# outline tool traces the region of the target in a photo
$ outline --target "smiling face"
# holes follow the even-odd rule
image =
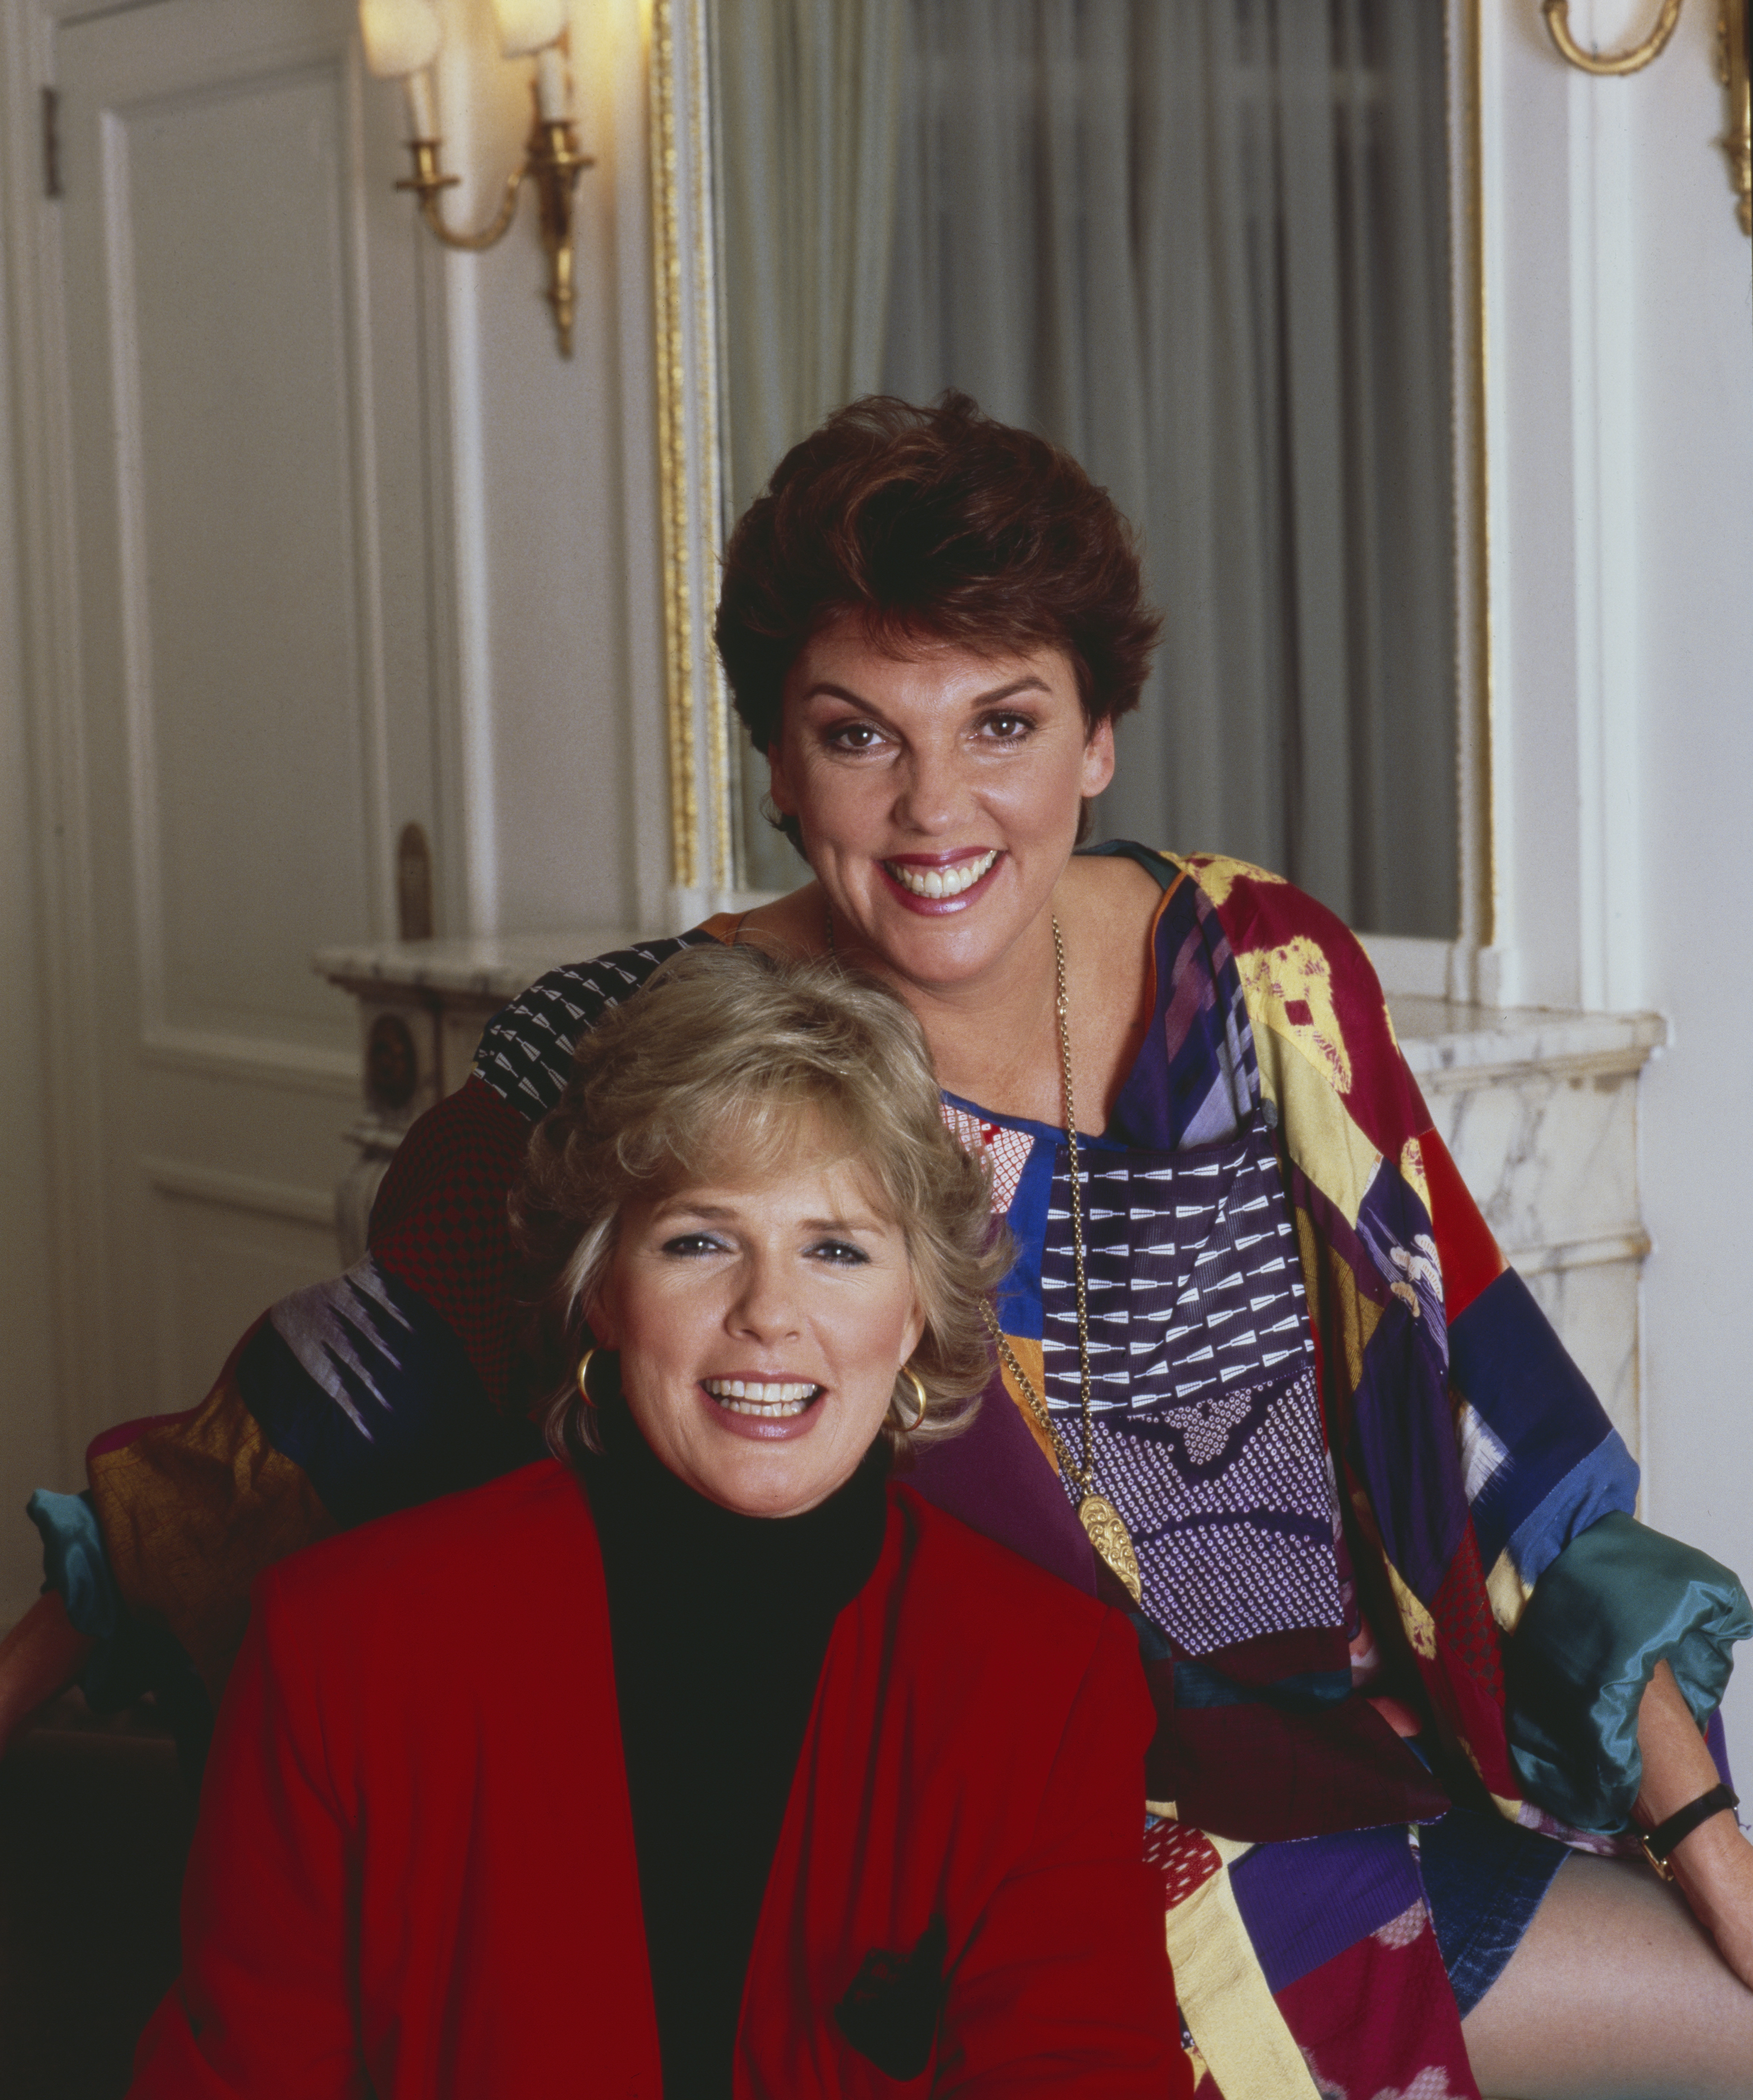
[[[600,1341],[619,1352],[621,1388],[649,1447],[667,1469],[705,1498],[743,1514],[777,1518],[812,1509],[849,1480],[881,1429],[899,1368],[918,1344],[923,1327],[902,1231],[877,1209],[852,1161],[821,1162],[831,1144],[801,1145],[778,1166],[718,1178],[623,1213],[614,1258],[589,1317]]]
[[[1112,724],[1086,730],[1071,659],[1057,647],[991,657],[955,644],[923,642],[900,656],[872,642],[857,621],[838,620],[804,646],[786,682],[781,741],[770,752],[774,805],[799,821],[805,853],[836,914],[888,969],[921,986],[976,982],[998,966],[1021,934],[1041,920],[1074,845],[1081,801],[1107,786],[1114,765]]]

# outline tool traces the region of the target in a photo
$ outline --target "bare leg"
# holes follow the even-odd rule
[[[1501,2100],[1746,2100],[1753,2093],[1753,1994],[1729,1969],[1680,1895],[1640,1863],[1577,1855],[1566,1862],[1509,1965],[1463,2024],[1468,2049],[1482,2092]]]
[[[68,1618],[64,1598],[56,1591],[45,1594],[0,1643],[0,1754],[33,1713],[68,1687],[79,1674],[95,1643],[77,1631]]]

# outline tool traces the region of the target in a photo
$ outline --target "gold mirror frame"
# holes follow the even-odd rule
[[[718,434],[720,360],[717,307],[707,0],[653,0],[650,49],[650,117],[658,445],[673,919],[682,925],[735,902],[738,874],[730,705],[710,633],[724,535],[721,456]]]
[[[667,718],[672,812],[672,923],[685,925],[714,911],[740,908],[759,894],[739,885],[737,725],[710,636],[725,528],[719,404],[722,395],[707,0],[652,0],[650,86]],[[1457,851],[1456,938],[1450,942],[1370,939],[1389,988],[1463,999],[1495,998],[1491,947],[1495,936],[1490,751],[1491,642],[1487,585],[1488,564],[1479,0],[1447,0],[1452,337],[1451,390],[1456,501]]]

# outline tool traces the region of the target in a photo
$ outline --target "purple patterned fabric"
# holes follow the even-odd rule
[[[1081,1522],[998,1376],[989,1384],[975,1422],[964,1433],[923,1449],[908,1479],[928,1501],[1091,1595],[1097,1589],[1092,1551]]]
[[[1404,1914],[1423,1899],[1423,1889],[1403,1825],[1386,1826],[1257,1846],[1234,1864],[1230,1876],[1239,1909],[1271,1991],[1277,1992]]]

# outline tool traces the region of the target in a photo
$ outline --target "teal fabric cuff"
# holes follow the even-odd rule
[[[94,1711],[110,1712],[130,1705],[165,1675],[161,1649],[169,1646],[180,1657],[168,1637],[143,1628],[126,1611],[112,1576],[90,1493],[68,1495],[38,1490],[28,1501],[27,1513],[39,1530],[44,1547],[45,1589],[59,1591],[74,1629],[96,1642],[77,1682]]]
[[[212,1706],[187,1655],[165,1629],[130,1615],[115,1583],[90,1494],[68,1495],[39,1491],[31,1496],[26,1511],[43,1539],[46,1589],[60,1593],[74,1628],[95,1641],[78,1683],[92,1710],[103,1714],[128,1707],[151,1691],[174,1732],[183,1770],[192,1785],[197,1785],[213,1723]]]
[[[1667,1660],[1693,1715],[1701,1726],[1720,1703],[1731,1673],[1733,1646],[1753,1635],[1753,1606],[1738,1577],[1709,1556],[1614,1512],[1580,1533],[1544,1571],[1505,1650],[1510,1756],[1529,1799],[1577,1829],[1601,1833],[1620,1831],[1628,1820],[1642,1778],[1636,1734],[1640,1702],[1658,1661]]]
[[[42,1538],[46,1588],[61,1593],[70,1621],[79,1633],[102,1641],[114,1639],[120,1615],[120,1602],[90,1493],[71,1495],[38,1490],[29,1498],[26,1512]]]

